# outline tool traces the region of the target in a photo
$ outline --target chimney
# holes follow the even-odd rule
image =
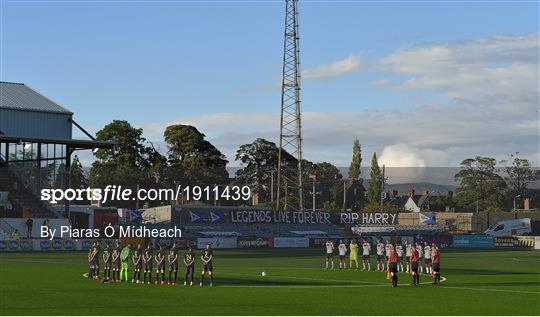
[[[408,192],[408,196],[411,197],[413,197],[415,194],[415,190],[412,188],[410,188]]]
[[[530,198],[525,198],[524,201],[524,210],[530,210]]]
[[[425,196],[429,195],[429,191],[427,190],[426,190],[422,192],[422,195],[427,195]]]

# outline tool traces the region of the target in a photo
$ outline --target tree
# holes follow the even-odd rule
[[[114,120],[96,133],[96,139],[102,141],[112,141],[116,143],[114,150],[104,149],[100,149],[95,152],[96,160],[92,165],[88,176],[88,180],[91,187],[98,188],[104,188],[108,185],[120,185],[124,188],[129,188],[135,191],[137,187],[144,188],[156,187],[156,182],[155,167],[163,165],[164,159],[142,135],[144,130],[135,128],[126,121],[118,120]],[[119,207],[126,207],[131,208],[136,207],[136,201],[116,201],[112,200],[110,203]]]
[[[534,170],[531,166],[530,162],[526,159],[522,159],[518,157],[519,153],[518,152],[509,155],[509,160],[504,160],[500,163],[506,163],[509,161],[512,165],[504,167],[504,170],[506,175],[504,178],[508,186],[513,197],[518,196],[524,198],[529,196],[529,184],[539,179],[540,179],[540,171]]]
[[[327,210],[339,210],[343,200],[343,189],[342,176],[338,168],[329,162],[316,163],[306,162],[304,165],[304,170],[307,174],[315,177],[315,182],[317,197],[317,207],[322,207]],[[309,207],[311,204],[313,195],[312,190],[307,190],[305,193]],[[307,179],[304,183],[306,188],[312,188],[313,179]]]
[[[257,193],[261,202],[269,201],[271,197],[271,187],[272,177],[274,177],[274,192],[276,192],[278,187],[277,180],[277,172],[279,156],[279,149],[276,144],[262,138],[258,138],[251,143],[241,145],[236,153],[236,160],[240,161],[244,166],[240,169],[236,171],[236,182],[240,185],[249,185],[253,193]],[[284,152],[284,164],[296,164],[297,160],[287,152]],[[309,163],[304,162],[304,166]]]
[[[192,126],[179,124],[167,127],[164,133],[164,139],[168,146],[168,155],[169,171],[168,176],[171,180],[180,182],[184,186],[207,186],[228,184],[229,176],[226,167],[228,162],[223,154],[213,145],[209,141],[205,140],[205,135]]]
[[[456,190],[456,203],[460,206],[478,210],[499,210],[504,207],[505,199],[507,188],[506,184],[503,178],[497,174],[498,170],[496,166],[496,160],[493,158],[476,156],[475,158],[468,158],[461,162],[461,169],[455,176],[456,181],[460,183]]]
[[[382,175],[381,170],[379,166],[377,158],[376,153],[373,153],[371,162],[370,181],[368,191],[368,202],[371,204],[375,204],[380,202],[381,196],[381,189]]]
[[[88,182],[86,177],[86,173],[84,171],[81,163],[77,155],[76,154],[73,158],[71,165],[70,174],[70,188],[85,188],[88,186]]]
[[[353,145],[353,154],[348,173],[348,178],[351,179],[358,179],[360,178],[361,168],[361,164],[362,160],[361,155],[361,146],[358,139],[355,139]]]

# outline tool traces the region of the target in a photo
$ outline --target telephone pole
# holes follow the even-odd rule
[[[300,98],[300,71],[298,21],[298,0],[285,0],[286,11],[285,16],[284,44],[281,101],[280,136],[277,185],[277,209],[303,210],[302,153],[301,119]],[[295,158],[295,163],[285,159],[288,153]]]

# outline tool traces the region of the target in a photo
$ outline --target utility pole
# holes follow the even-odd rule
[[[309,176],[309,177],[312,181],[312,210],[315,211],[316,209],[316,175],[314,174],[310,175]]]
[[[345,213],[346,209],[346,184],[347,180],[345,179],[343,183],[343,210]]]
[[[271,190],[270,199],[271,197],[271,202],[274,202],[274,172],[272,169],[271,174],[271,185],[270,183]]]
[[[280,132],[278,168],[277,182],[278,186],[277,195],[277,202],[276,206],[278,210],[283,206],[285,210],[289,209],[299,211],[303,211],[302,150],[301,119],[300,96],[300,71],[298,21],[298,0],[285,0],[285,22],[282,79],[281,104]],[[296,164],[292,164],[283,160],[288,153],[296,159]],[[282,197],[285,202],[282,204]]]
[[[384,193],[385,187],[385,166],[383,163],[382,172],[381,187],[380,208],[381,212],[384,212],[384,203],[385,191]]]

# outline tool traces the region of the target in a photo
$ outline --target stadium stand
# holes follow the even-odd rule
[[[39,199],[37,195],[33,193],[19,177],[7,167],[4,166],[0,168],[0,191],[8,192],[8,194],[14,201],[16,205],[20,206],[28,212],[32,216],[40,218],[57,218],[62,216],[54,210],[50,204]]]

